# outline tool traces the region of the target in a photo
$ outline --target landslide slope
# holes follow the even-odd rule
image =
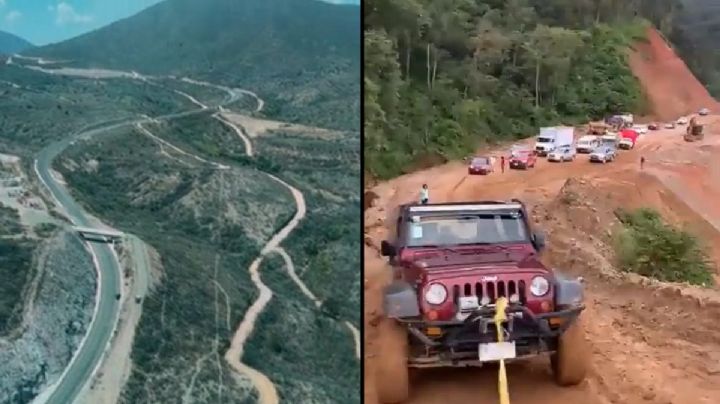
[[[664,38],[655,28],[649,27],[646,32],[646,41],[640,41],[635,44],[629,58],[630,65],[633,72],[639,79],[647,97],[651,111],[659,120],[671,120],[683,115],[693,113],[704,107],[712,108],[718,105],[703,85],[690,70],[686,64],[676,53]]]

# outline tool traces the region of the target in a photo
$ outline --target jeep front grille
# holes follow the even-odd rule
[[[490,304],[494,304],[498,297],[508,297],[516,293],[519,295],[521,304],[525,304],[527,299],[526,292],[526,286],[523,280],[516,281],[512,280],[508,281],[467,283],[460,285],[454,285],[452,297],[456,305],[460,297],[471,296],[477,296],[479,302],[486,295],[490,300]]]

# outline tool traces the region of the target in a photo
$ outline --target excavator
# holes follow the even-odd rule
[[[686,129],[686,133],[683,137],[685,141],[689,142],[693,142],[703,140],[704,136],[703,129],[703,125],[697,122],[697,116],[693,116],[690,120]]]

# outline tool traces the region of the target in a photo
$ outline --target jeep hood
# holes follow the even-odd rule
[[[417,267],[426,274],[435,277],[439,275],[446,276],[466,276],[471,273],[480,272],[484,274],[490,274],[498,272],[533,271],[539,269],[545,271],[544,267],[534,250],[527,248],[511,248],[492,251],[466,251],[430,254],[423,254],[418,256],[412,261],[412,265]]]

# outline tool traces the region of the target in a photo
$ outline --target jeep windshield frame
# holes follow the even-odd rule
[[[400,245],[411,248],[426,248],[451,249],[463,246],[502,245],[531,243],[531,230],[526,218],[524,210],[520,204],[504,205],[484,204],[470,204],[465,206],[441,205],[427,206],[428,208],[437,207],[438,210],[429,209],[425,210],[411,208],[406,212],[405,217],[399,231]]]

